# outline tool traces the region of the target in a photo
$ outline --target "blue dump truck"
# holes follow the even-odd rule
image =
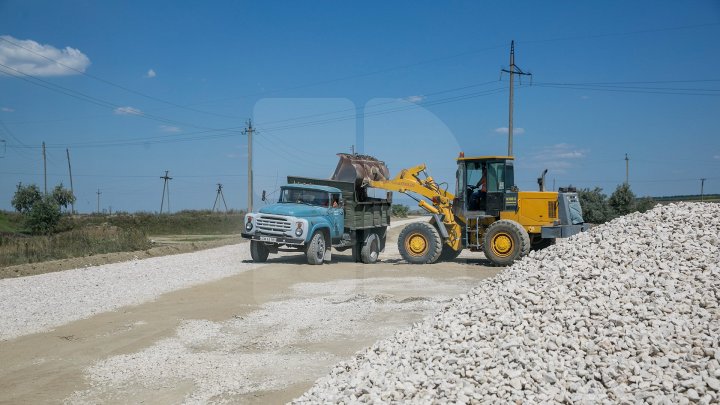
[[[350,179],[354,176],[359,181],[344,181],[317,179],[298,177],[288,177],[287,185],[281,187],[278,201],[246,215],[242,237],[250,239],[250,249],[253,262],[265,262],[270,254],[282,251],[305,252],[308,264],[317,265],[331,261],[331,248],[341,251],[351,249],[353,258],[356,262],[375,263],[385,246],[387,228],[390,223],[391,193],[387,193],[386,198],[376,198],[368,197],[367,190],[361,183],[363,172],[359,175],[351,174]]]

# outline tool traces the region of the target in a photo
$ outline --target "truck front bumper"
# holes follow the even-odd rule
[[[577,225],[567,225],[547,226],[543,226],[541,230],[541,234],[542,238],[564,238],[589,230],[589,224],[579,224]]]
[[[260,233],[256,233],[252,234],[241,233],[241,237],[248,239],[262,242],[275,244],[280,245],[284,244],[287,245],[305,245],[305,239],[291,238],[284,236],[272,235],[268,235]]]

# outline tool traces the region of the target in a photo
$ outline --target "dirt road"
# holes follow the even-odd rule
[[[401,262],[395,243],[399,227],[390,231],[391,242],[378,265],[353,264],[349,254],[334,253],[332,265],[308,266],[301,255],[293,254],[273,258],[266,265],[215,281],[167,293],[151,302],[102,313],[57,327],[51,331],[23,336],[0,343],[0,403],[194,403],[217,402],[244,403],[283,403],[299,395],[335,364],[374,342],[429,315],[451,298],[467,291],[480,279],[496,274],[500,269],[486,266],[477,256],[464,254],[455,263],[442,263],[429,266],[411,266]]]

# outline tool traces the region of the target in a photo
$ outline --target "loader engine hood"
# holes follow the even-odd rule
[[[301,217],[305,218],[309,217],[327,215],[328,209],[327,207],[310,206],[305,204],[287,203],[276,203],[259,209],[259,213],[264,214],[288,216]]]

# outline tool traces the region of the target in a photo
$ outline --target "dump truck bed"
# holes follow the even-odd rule
[[[345,214],[345,228],[351,230],[366,229],[390,226],[390,221],[391,201],[387,199],[368,197],[366,188],[357,186],[355,182],[350,182],[333,180],[288,176],[287,181],[288,184],[303,184],[318,185],[334,187],[341,190],[345,204],[344,208]]]

